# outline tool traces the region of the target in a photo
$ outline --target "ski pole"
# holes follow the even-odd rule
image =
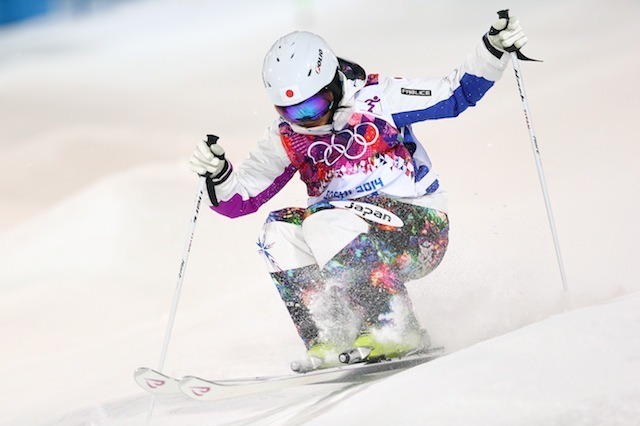
[[[520,67],[519,58],[525,60],[532,60],[522,55],[518,49],[509,52],[510,53],[524,112],[526,122],[531,142],[539,179],[545,203],[548,218],[554,243],[556,255],[563,285],[564,291],[568,291],[568,286],[563,262],[558,238],[550,199],[543,170],[540,153],[528,103],[528,100]],[[508,10],[498,12],[499,17],[509,19]]]
[[[196,223],[198,216],[201,203],[206,186],[206,176],[200,176],[197,193],[186,240],[179,269],[177,283],[175,288],[168,322],[165,334],[158,367],[158,371],[162,372],[171,336],[183,282],[189,256],[194,235]],[[207,135],[207,144],[210,146],[218,141],[218,137],[214,135]]]

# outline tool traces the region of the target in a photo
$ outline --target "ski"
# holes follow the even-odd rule
[[[138,385],[148,392],[155,394],[176,394],[180,393],[179,383],[179,379],[174,378],[163,374],[155,370],[146,367],[142,367],[135,370],[134,375],[134,379]]]
[[[406,356],[389,360],[381,360],[374,362],[363,362],[336,367],[316,370],[305,373],[296,373],[288,375],[260,377],[244,379],[228,380],[209,380],[193,376],[185,376],[179,382],[179,390],[190,398],[202,401],[211,401],[249,395],[269,391],[279,390],[297,386],[334,383],[356,383],[378,379],[430,361],[443,355],[441,350],[431,350],[426,353]]]
[[[211,380],[193,376],[186,376],[180,379],[166,375],[150,368],[142,367],[135,370],[134,379],[140,387],[150,393],[158,395],[177,394],[181,393],[195,400],[206,401],[218,400],[305,385],[336,383],[355,383],[378,379],[433,360],[445,354],[442,347],[430,349],[421,353],[388,360],[367,361],[330,368],[314,370],[304,373],[295,373],[291,374],[248,378]]]

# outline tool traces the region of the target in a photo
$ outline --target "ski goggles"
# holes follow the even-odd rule
[[[306,100],[297,104],[286,106],[274,106],[282,118],[291,123],[303,126],[307,125],[325,116],[334,106],[334,95],[329,88],[325,88]]]

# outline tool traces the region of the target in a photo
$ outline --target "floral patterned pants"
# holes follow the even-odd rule
[[[319,342],[329,342],[348,345],[361,331],[390,324],[409,330],[419,328],[405,286],[406,282],[424,277],[436,268],[443,258],[448,244],[449,223],[446,214],[432,209],[405,203],[382,196],[369,196],[354,201],[359,210],[337,207],[327,202],[321,202],[306,208],[288,208],[270,213],[258,243],[261,252],[265,257],[270,274],[306,347]],[[371,204],[402,220],[402,226],[392,226],[385,222],[387,215],[383,213],[372,214]]]

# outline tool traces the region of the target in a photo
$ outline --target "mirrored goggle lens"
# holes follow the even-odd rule
[[[322,117],[331,109],[333,102],[333,94],[328,90],[323,90],[310,98],[300,103],[289,106],[277,106],[275,107],[279,114],[286,120],[292,123],[298,124],[302,124],[320,119]]]

